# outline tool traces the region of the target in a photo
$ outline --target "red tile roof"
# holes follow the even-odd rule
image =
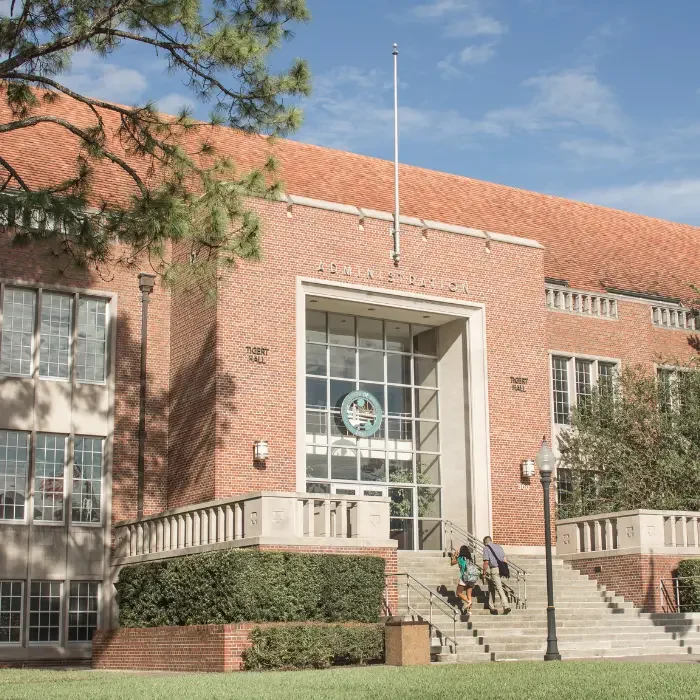
[[[401,168],[401,214],[447,223],[535,239],[544,245],[546,276],[568,280],[570,286],[595,291],[607,287],[684,298],[692,296],[688,284],[700,282],[700,264],[696,263],[700,240],[699,228],[403,164]],[[393,210],[393,166],[392,162],[287,140],[270,141],[261,137],[244,135],[231,129],[216,128],[211,137],[219,152],[230,155],[242,170],[260,165],[271,150],[277,156],[286,193],[385,211]],[[20,164],[28,182],[38,186],[71,176],[77,147],[77,138],[58,125],[44,124],[2,135],[0,153],[12,163]],[[97,197],[123,198],[133,191],[132,184],[116,165],[105,162],[99,164],[93,186]],[[95,119],[85,106],[63,97],[44,111],[85,125]],[[103,113],[109,130],[118,127],[114,113]],[[0,105],[0,121],[8,121],[7,108]],[[139,164],[138,171],[146,175],[145,164]]]

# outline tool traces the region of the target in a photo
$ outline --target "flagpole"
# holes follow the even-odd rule
[[[400,260],[400,220],[399,197],[399,149],[398,112],[398,46],[394,42],[393,47],[394,75],[394,198],[395,198],[393,235],[394,245],[392,256],[395,264],[398,264]]]

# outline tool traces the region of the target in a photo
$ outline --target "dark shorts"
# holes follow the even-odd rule
[[[459,579],[459,586],[470,589],[475,587],[476,582],[466,582],[461,579]]]

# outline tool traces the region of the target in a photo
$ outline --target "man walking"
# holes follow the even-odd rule
[[[503,614],[507,614],[511,612],[501,579],[499,563],[507,563],[503,549],[500,545],[493,543],[492,538],[488,536],[483,539],[484,546],[483,559],[483,572],[482,577],[484,581],[488,580],[489,594],[489,610],[492,615],[497,615],[498,611],[496,605],[496,592],[503,608]]]

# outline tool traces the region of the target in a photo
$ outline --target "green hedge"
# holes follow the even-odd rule
[[[256,628],[251,631],[252,646],[244,653],[245,670],[258,670],[326,668],[333,665],[357,664],[382,662],[384,658],[384,631],[382,626],[378,625],[357,626],[292,624],[279,627]]]
[[[679,592],[681,608],[681,612],[700,612],[700,559],[688,559],[679,561],[678,572],[678,576],[682,578],[689,577],[698,577],[694,580],[679,582]]]
[[[141,627],[249,622],[308,621],[373,623],[378,622],[384,585],[385,560],[381,557],[281,552],[264,552],[246,549],[230,549],[129,566],[122,569],[116,586],[121,626]]]

